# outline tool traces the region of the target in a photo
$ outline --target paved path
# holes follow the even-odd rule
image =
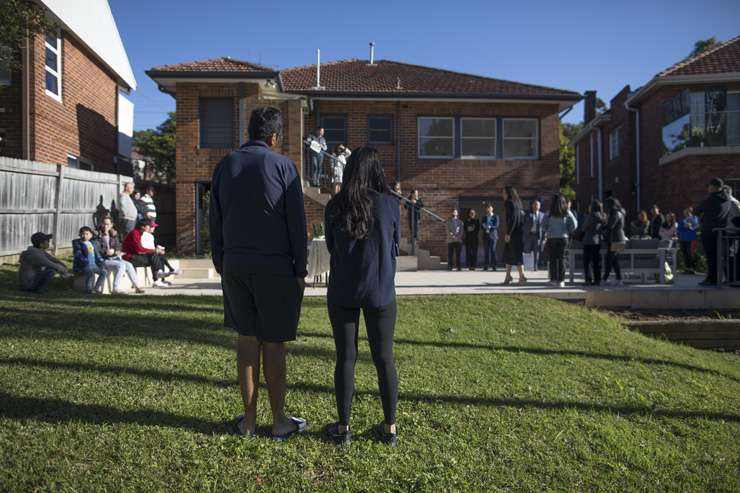
[[[554,288],[548,285],[546,271],[527,272],[528,282],[524,285],[518,285],[515,278],[515,283],[509,286],[503,286],[504,273],[500,271],[494,272],[479,271],[437,271],[399,272],[396,276],[397,295],[460,294],[526,294],[553,297],[560,299],[585,300],[589,291],[606,289],[602,287],[584,287],[579,279],[575,285],[568,285],[564,288]],[[173,285],[167,288],[147,288],[148,294],[161,295],[222,295],[219,279],[175,279]],[[703,278],[697,276],[678,276],[673,285],[646,284],[628,284],[623,288],[606,288],[611,291],[634,290],[696,290],[698,282]],[[307,286],[305,296],[325,296],[327,288]]]

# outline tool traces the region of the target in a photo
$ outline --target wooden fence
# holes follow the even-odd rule
[[[52,233],[54,249],[71,247],[71,241],[78,237],[79,228],[85,225],[93,227],[95,216],[116,208],[118,193],[126,182],[133,181],[133,177],[75,169],[64,166],[0,157],[0,256],[16,255],[30,246],[30,236],[37,231]]]

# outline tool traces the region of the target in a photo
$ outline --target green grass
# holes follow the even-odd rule
[[[223,491],[228,490],[435,491],[740,491],[740,360],[736,355],[705,352],[645,337],[622,328],[614,317],[553,300],[510,296],[445,296],[400,298],[395,349],[400,380],[399,447],[394,450],[372,440],[366,432],[382,418],[375,375],[365,337],[361,340],[352,424],[357,439],[345,449],[321,441],[320,428],[336,419],[332,380],[334,352],[323,299],[306,299],[297,343],[290,344],[288,411],[309,419],[309,434],[279,445],[267,439],[246,440],[226,434],[228,420],[240,413],[232,332],[222,328],[221,299],[208,297],[87,298],[63,289],[43,298],[14,291],[12,272],[0,267],[0,490],[110,490]],[[264,428],[270,422],[265,392],[261,394],[258,420]]]

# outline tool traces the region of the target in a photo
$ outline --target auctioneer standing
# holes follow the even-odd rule
[[[393,340],[396,318],[396,300],[394,283],[397,247],[399,240],[399,209],[397,199],[389,193],[377,151],[369,147],[362,147],[353,151],[345,170],[341,190],[328,202],[325,213],[326,243],[331,255],[331,267],[327,295],[329,317],[331,321],[336,348],[335,387],[339,422],[327,427],[326,433],[337,442],[346,444],[350,439],[349,423],[354,385],[354,368],[357,357],[357,345],[360,310],[364,316],[372,358],[377,372],[384,417],[384,422],[375,427],[374,432],[380,440],[395,446],[397,438],[395,419],[398,388],[397,374],[393,357]]]
[[[245,415],[237,417],[234,431],[241,435],[254,435],[256,423],[256,406],[259,381],[259,364],[261,355],[273,419],[271,436],[278,441],[305,430],[306,420],[285,416],[284,411],[286,388],[286,357],[285,342],[295,340],[301,307],[306,271],[306,228],[302,188],[294,162],[274,151],[282,132],[282,116],[277,108],[255,108],[251,116],[248,129],[250,141],[224,158],[213,173],[210,212],[210,231],[214,266],[221,275],[224,298],[225,326],[232,328],[238,333],[237,368]]]

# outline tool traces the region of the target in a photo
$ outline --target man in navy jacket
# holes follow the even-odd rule
[[[305,430],[306,420],[285,416],[284,409],[286,385],[285,342],[295,340],[306,274],[306,228],[302,188],[295,164],[286,157],[274,152],[282,132],[282,117],[278,109],[268,107],[255,109],[250,117],[249,130],[250,141],[225,157],[218,165],[213,175],[209,220],[213,262],[216,269],[221,275],[224,298],[225,325],[238,332],[237,367],[245,414],[238,417],[233,430],[240,435],[253,435],[255,431],[260,352],[273,416],[272,437],[280,441]]]

